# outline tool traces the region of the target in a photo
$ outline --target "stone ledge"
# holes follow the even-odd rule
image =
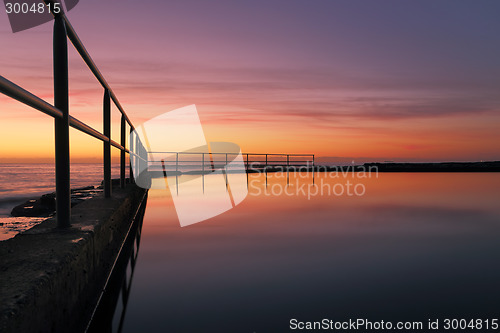
[[[113,197],[107,199],[101,194],[72,208],[72,228],[60,230],[55,228],[56,224],[54,217],[8,240],[0,242],[0,332],[79,332],[85,326],[116,255],[130,224],[130,217],[139,206],[146,191],[134,185],[128,185],[125,189],[113,188]]]

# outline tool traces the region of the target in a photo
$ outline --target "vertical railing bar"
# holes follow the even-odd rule
[[[68,61],[67,38],[65,23],[61,16],[57,16],[55,19],[53,35],[53,55],[54,89],[54,106],[63,113],[62,119],[55,118],[55,167],[56,189],[56,212],[57,228],[63,228],[68,227],[72,224],[70,220],[71,212],[70,166],[69,127],[69,100],[68,77]]]
[[[148,152],[144,145],[143,145],[141,140],[139,138],[139,161],[140,169],[139,167],[140,176],[142,180],[142,184],[146,184],[149,183],[149,172],[148,167],[149,169],[148,156]]]
[[[312,155],[313,159],[312,163],[313,167],[312,171],[313,185],[315,184],[315,155]]]
[[[126,179],[125,170],[125,151],[121,149],[120,154],[120,187],[123,188],[125,187],[125,177]],[[121,116],[121,129],[120,127],[121,135],[121,141],[120,141],[123,148],[126,149],[125,144],[126,146],[126,139],[125,118],[123,114]]]
[[[134,142],[135,141],[134,145],[135,149],[135,154],[134,175],[136,179],[139,179],[140,175],[140,166],[141,162],[140,155],[140,143],[138,135],[136,133]]]
[[[105,88],[104,92],[103,103],[103,133],[108,139],[108,141],[103,142],[103,156],[104,178],[104,195],[106,198],[110,198],[112,189],[111,172],[111,145],[109,140],[111,140],[111,112],[110,97],[109,90]]]
[[[249,155],[247,152],[246,157],[246,166],[245,170],[246,176],[247,186],[247,190],[249,187],[249,177],[248,173],[249,167]]]
[[[133,154],[134,150],[133,133],[133,129],[134,128],[130,127],[129,134],[129,161],[130,159],[129,168],[129,180],[131,184],[134,184],[135,182],[133,170],[133,165],[135,165],[135,159],[134,161],[135,156]]]
[[[228,183],[227,174],[228,168],[227,170],[228,159],[228,155],[226,152],[225,157],[225,163],[224,167],[225,173],[225,178],[226,190],[228,190]]]
[[[287,185],[289,185],[289,154],[287,154]]]
[[[268,161],[268,154],[265,154],[265,175],[266,187],[267,185],[267,181],[268,181],[267,177]]]
[[[163,173],[164,178],[168,177],[167,176],[167,172],[166,169],[165,160],[163,159],[161,159],[161,161]]]

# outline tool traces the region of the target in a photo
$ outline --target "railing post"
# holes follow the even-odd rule
[[[134,151],[135,155],[134,154],[135,160],[135,162],[134,175],[136,179],[139,179],[140,173],[140,166],[141,162],[140,155],[140,143],[138,135],[136,133],[135,137],[135,141],[134,145],[135,149]]]
[[[145,155],[146,151],[142,143],[138,137],[138,147],[137,151],[138,157],[138,176],[140,177],[142,185],[143,184],[145,184],[147,175],[147,163],[144,161],[148,158]]]
[[[55,167],[56,189],[56,211],[57,227],[61,228],[70,227],[71,223],[70,219],[71,209],[70,170],[69,126],[69,102],[68,79],[68,63],[67,36],[65,22],[61,16],[57,16],[55,19],[53,37],[53,60],[54,82],[54,106],[64,114],[62,119],[55,118]]]
[[[225,157],[225,163],[224,168],[225,172],[225,176],[226,190],[228,190],[228,183],[227,174],[228,168],[227,170],[228,159],[228,155],[226,152]]]
[[[289,185],[289,156],[287,153],[287,185]]]
[[[167,177],[167,173],[165,164],[164,159],[161,159],[162,168],[164,177],[166,178]]]
[[[204,157],[204,153],[202,153],[202,174],[204,174],[204,168],[205,162]]]
[[[111,146],[110,142],[111,138],[111,114],[110,97],[109,90],[105,89],[104,93],[103,104],[103,133],[108,139],[108,141],[103,143],[103,154],[104,176],[104,194],[106,198],[111,197],[112,184],[111,179]]]
[[[149,156],[148,151],[145,146],[141,143],[142,161],[142,168],[141,168],[143,171],[143,177],[145,177],[145,180],[148,181],[149,177]]]
[[[268,154],[266,154],[265,157],[265,169],[264,167],[265,173],[265,177],[266,185],[267,187],[267,177],[268,161]]]
[[[178,172],[178,166],[179,158],[179,154],[177,151],[176,156],[176,172]]]
[[[312,163],[313,167],[312,171],[313,181],[313,186],[315,183],[315,155],[312,155],[313,159]]]
[[[125,187],[125,177],[126,179],[125,172],[125,151],[121,149],[120,156],[120,187],[123,188]],[[125,126],[126,128],[125,118],[123,114],[121,116],[121,145],[125,150],[126,146],[126,131]]]
[[[248,162],[249,164],[249,154],[246,154],[246,169],[245,171],[246,175],[247,189],[248,191],[249,185],[249,176],[248,171],[249,167]]]
[[[134,160],[135,156],[133,155],[134,149],[133,130],[132,126],[131,128],[130,126],[129,137],[129,160],[130,158],[129,165],[129,179],[131,184],[134,184],[135,182],[133,170]]]

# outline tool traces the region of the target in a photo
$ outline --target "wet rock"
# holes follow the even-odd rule
[[[56,209],[56,197],[55,192],[43,195],[39,198],[30,200],[13,208],[11,212],[11,216],[16,217],[47,217],[53,215]],[[88,186],[71,190],[71,207],[72,207],[94,196],[103,190],[96,189],[94,186]]]
[[[29,200],[22,204],[17,206],[12,209],[11,214],[14,217],[47,217],[51,215],[55,210],[55,203],[53,207],[51,204],[47,205],[42,202],[41,198],[36,200]]]

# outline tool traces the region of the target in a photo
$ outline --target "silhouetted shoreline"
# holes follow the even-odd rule
[[[299,171],[330,172],[500,172],[500,161],[490,161],[486,162],[446,162],[424,163],[385,162],[371,162],[360,165],[345,165],[333,166],[329,165],[303,166],[273,166],[267,168],[267,172],[271,172],[290,171],[288,172]],[[249,169],[248,173],[257,172],[262,172],[261,170]]]
[[[500,161],[489,161],[487,162],[446,162],[424,163],[387,162],[371,162],[360,165],[342,165],[336,166],[326,165],[306,166],[272,166],[267,168],[267,172],[271,172],[290,171],[288,172],[299,171],[330,172],[391,172],[500,172]],[[262,172],[262,170],[249,168],[248,173]]]
[[[449,162],[427,163],[365,163],[364,168],[377,167],[379,172],[500,172],[500,161],[490,161],[488,162]]]

